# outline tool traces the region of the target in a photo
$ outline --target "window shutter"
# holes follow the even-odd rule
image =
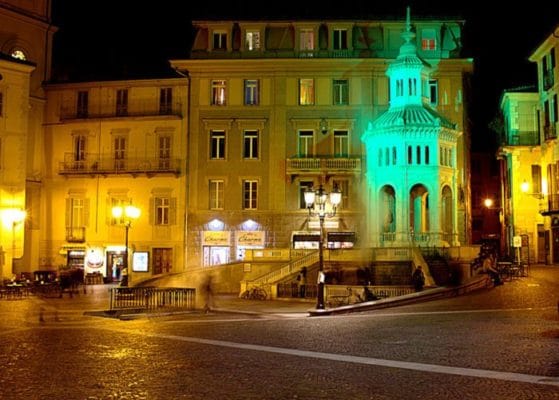
[[[155,226],[155,200],[152,196],[152,198],[150,198],[148,214],[149,220],[149,224],[153,226],[154,224]]]
[[[87,198],[85,200],[84,198],[83,214],[84,212],[83,218],[84,226],[89,226],[89,222],[90,206],[90,200],[91,199]]]
[[[65,227],[71,227],[71,218],[72,204],[72,200],[71,198],[67,198],[66,200],[65,215]]]
[[[169,225],[176,225],[177,223],[176,219],[177,209],[177,200],[175,197],[171,197],[173,198],[170,198],[169,220]]]

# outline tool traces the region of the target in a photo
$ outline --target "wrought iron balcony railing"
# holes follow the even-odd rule
[[[85,227],[66,227],[66,241],[68,242],[81,243],[85,242],[86,237],[85,236],[85,231],[86,231]]]
[[[555,139],[557,137],[556,133],[556,129],[554,124],[550,124],[552,125],[545,125],[544,128],[544,136],[545,140]]]
[[[127,158],[121,159],[97,157],[94,155],[89,155],[83,160],[72,160],[71,157],[66,157],[66,161],[60,162],[59,167],[59,175],[101,175],[124,174],[138,175],[139,174],[153,175],[158,174],[173,174],[178,175],[180,172],[180,159],[162,158]]]
[[[60,116],[60,120],[64,121],[68,121],[76,119],[107,119],[114,118],[147,117],[162,117],[169,116],[181,118],[182,116],[182,107],[180,104],[172,107],[162,107],[158,104],[152,107],[141,107],[140,109],[129,107],[125,110],[121,109],[116,109],[111,112],[93,112],[89,110],[79,109],[61,109]]]
[[[540,214],[545,215],[559,214],[559,194],[551,194],[543,197],[540,203]]]

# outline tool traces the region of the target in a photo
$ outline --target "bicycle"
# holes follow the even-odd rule
[[[264,300],[267,298],[267,294],[265,290],[262,288],[258,287],[254,287],[249,289],[242,293],[241,297],[242,299],[253,300]]]

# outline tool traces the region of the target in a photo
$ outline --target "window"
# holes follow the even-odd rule
[[[314,131],[304,130],[299,132],[299,141],[298,145],[299,149],[299,157],[314,157]]]
[[[115,169],[119,170],[125,168],[126,151],[126,138],[122,136],[118,136],[114,138],[114,157]]]
[[[388,166],[389,166],[390,162],[390,151],[388,147],[386,148],[385,149],[385,165]]]
[[[257,209],[257,194],[258,182],[254,180],[244,180],[243,183],[243,209]]]
[[[421,164],[421,146],[416,146],[416,162],[417,164]]]
[[[244,80],[244,101],[245,105],[259,105],[259,80]]]
[[[438,80],[434,79],[430,79],[428,82],[428,91],[427,95],[429,99],[429,103],[433,106],[439,105],[438,104]]]
[[[227,36],[226,32],[222,32],[217,31],[213,32],[213,50],[226,50],[227,48]]]
[[[87,137],[84,135],[79,135],[74,137],[74,161],[84,161],[86,158],[86,153]],[[83,167],[83,164],[81,164],[81,167]]]
[[[349,205],[348,199],[349,197],[349,181],[344,179],[345,180],[341,180],[335,179],[332,182],[332,189],[336,188],[341,191],[342,197],[339,207],[344,206],[346,210],[347,209]]]
[[[86,118],[88,115],[88,92],[86,91],[78,91],[77,98],[77,117],[80,118]]]
[[[119,89],[118,91],[117,89],[116,111],[116,115],[119,116],[126,116],[128,112],[128,90],[126,89]]]
[[[225,131],[211,131],[210,136],[210,158],[215,160],[220,159],[225,159]]]
[[[532,192],[535,193],[542,193],[541,174],[541,166],[539,165],[533,165],[531,166],[532,188]]]
[[[112,209],[116,207],[125,207],[131,203],[130,199],[129,199],[122,197],[112,197],[110,200],[110,206],[108,210],[108,212],[110,216],[111,225],[121,225],[125,223],[125,218],[124,214],[118,218],[114,217],[112,214]]]
[[[314,33],[312,29],[301,29],[300,32],[300,51],[307,52],[311,54],[315,47],[314,44]]]
[[[213,80],[211,84],[212,96],[212,105],[226,105],[226,80]]]
[[[408,146],[407,151],[408,149],[408,161],[407,159],[408,164],[412,164],[413,161],[412,146]]]
[[[381,148],[379,148],[378,151],[378,165],[379,167],[382,166],[382,159],[383,153]]]
[[[170,225],[170,199],[167,197],[156,197],[154,202],[155,206],[155,225]]]
[[[314,181],[300,181],[299,184],[299,208],[302,209],[306,209],[307,207],[304,194],[306,190],[312,189],[314,185]]]
[[[395,165],[397,164],[397,150],[395,146],[393,147],[392,148],[392,164]]]
[[[334,29],[333,34],[333,49],[336,50],[346,50],[348,47],[348,43],[347,30],[345,29]]]
[[[244,131],[243,144],[243,159],[258,159],[259,155],[259,145],[258,140],[259,138],[258,131],[250,130],[246,130],[248,131]]]
[[[410,78],[408,79],[409,89],[409,94],[410,96],[414,96],[417,95],[417,82],[416,78]]]
[[[82,195],[79,197],[71,197],[66,199],[66,216],[65,220],[66,230],[66,240],[70,242],[81,242],[85,241],[85,228],[87,224],[89,205],[89,200]]]
[[[437,50],[436,49],[436,34],[434,29],[423,29],[421,35],[422,39],[421,40],[421,44],[422,50],[427,51]]]
[[[348,131],[344,130],[334,130],[334,157],[348,157],[349,153],[349,136]]]
[[[160,95],[159,112],[162,116],[163,115],[171,114],[172,110],[172,88],[161,88],[160,91]]]
[[[349,105],[349,83],[347,79],[338,80],[334,79],[333,82],[333,105]]]
[[[247,31],[245,35],[245,49],[249,51],[253,51],[261,49],[260,48],[260,32],[258,31]]]
[[[299,105],[313,105],[315,100],[314,99],[314,79],[305,79],[299,79]]]
[[[16,49],[11,52],[11,56],[14,58],[25,61],[27,60],[27,57],[24,51],[20,49]]]
[[[425,146],[425,164],[427,164],[427,166],[430,162],[430,157],[429,146]]]
[[[159,169],[165,170],[170,168],[171,150],[171,135],[160,135],[158,138],[158,163]]]
[[[403,79],[399,79],[397,80],[396,81],[396,96],[403,96],[404,91],[403,84]]]
[[[209,209],[223,209],[224,205],[224,180],[209,180]]]

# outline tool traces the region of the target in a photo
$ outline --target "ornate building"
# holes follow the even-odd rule
[[[411,21],[375,21],[195,21],[196,35],[190,59],[171,61],[174,67],[189,78],[190,84],[189,168],[188,245],[189,260],[196,265],[209,265],[242,258],[246,249],[317,248],[318,222],[309,218],[303,196],[305,188],[322,186],[329,190],[338,187],[343,193],[342,205],[336,217],[327,221],[328,246],[332,248],[410,245],[410,239],[433,245],[469,243],[470,228],[469,173],[470,135],[463,101],[465,84],[472,69],[472,60],[460,58],[461,20],[417,20],[413,26],[419,44],[415,55]],[[386,227],[379,220],[379,214],[387,215],[389,211],[393,214]],[[402,118],[411,118],[415,125],[402,125]],[[404,29],[407,42],[403,47],[400,35]],[[426,73],[427,65],[432,66],[431,76]],[[416,81],[408,87],[408,79]]]

